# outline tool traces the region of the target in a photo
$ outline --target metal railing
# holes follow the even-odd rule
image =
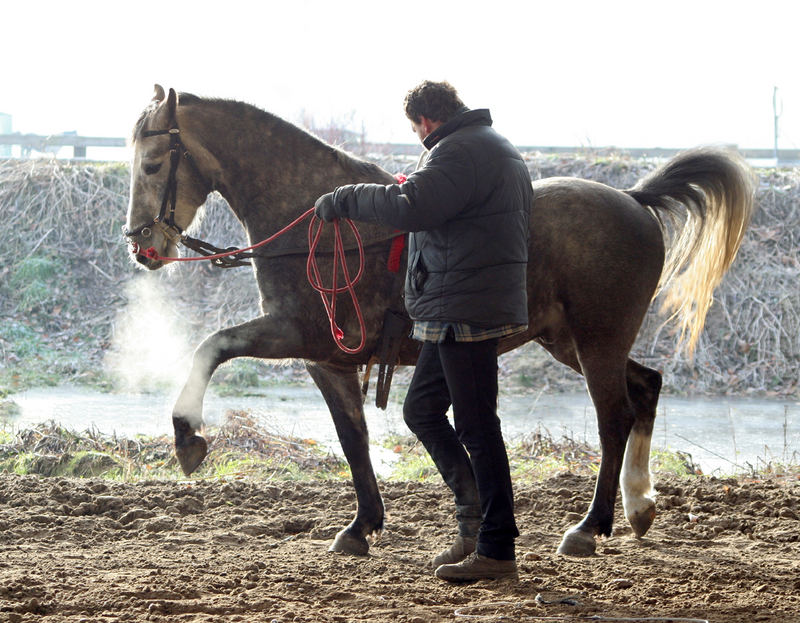
[[[114,137],[89,137],[70,134],[46,135],[13,133],[0,135],[0,146],[20,146],[23,157],[28,157],[34,151],[40,152],[55,151],[62,147],[73,147],[73,158],[78,159],[86,158],[86,148],[91,147],[127,147],[127,139]],[[538,152],[544,154],[578,154],[595,153],[599,154],[618,153],[627,155],[634,158],[670,158],[680,152],[680,148],[628,148],[609,146],[517,146],[523,152]],[[361,143],[357,145],[345,145],[344,148],[371,153],[418,155],[423,148],[418,144]],[[760,149],[738,148],[746,160],[775,161],[776,150],[769,148]],[[783,149],[777,151],[777,163],[783,165],[800,164],[800,149]]]
[[[105,137],[87,137],[70,134],[46,135],[12,133],[10,134],[0,134],[0,145],[17,146],[21,147],[22,157],[28,157],[33,151],[45,152],[67,146],[73,148],[73,159],[86,158],[86,147],[126,147],[127,143],[125,138]]]

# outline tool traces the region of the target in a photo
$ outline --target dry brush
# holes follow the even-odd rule
[[[133,266],[121,234],[128,199],[129,171],[125,164],[72,163],[53,160],[0,160],[0,311],[4,324],[20,323],[48,340],[71,347],[91,335],[98,348],[88,355],[98,360],[112,343],[118,311],[129,305],[134,314],[137,306],[124,286],[137,272]],[[758,210],[736,262],[718,289],[693,361],[676,351],[677,332],[658,315],[656,304],[647,318],[633,354],[638,360],[665,372],[665,391],[678,394],[797,395],[800,354],[800,259],[797,248],[800,232],[800,171],[793,169],[759,169]],[[251,318],[258,313],[258,298],[253,276],[247,268],[221,272],[206,263],[190,263],[148,278],[160,280],[188,331],[199,339],[209,331]],[[628,188],[658,164],[652,160],[635,160],[619,154],[586,153],[568,157],[555,157],[525,154],[533,179],[561,175],[597,180],[619,188]],[[581,382],[531,344],[505,357],[501,368],[508,379],[528,378],[530,388],[578,388]],[[193,234],[223,246],[245,244],[243,232],[221,197],[211,195]],[[0,368],[11,366],[29,353],[15,352],[14,342],[0,330]],[[387,157],[380,163],[394,173],[410,167],[409,159]]]

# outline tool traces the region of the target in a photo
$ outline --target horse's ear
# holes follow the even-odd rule
[[[177,95],[174,89],[170,87],[169,92],[167,99],[167,109],[170,117],[174,117],[177,105]]]
[[[156,83],[154,86],[154,91],[152,100],[158,102],[164,101],[165,93],[163,87],[159,84]]]

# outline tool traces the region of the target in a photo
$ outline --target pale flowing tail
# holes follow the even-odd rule
[[[745,161],[736,151],[719,148],[699,148],[684,152],[653,172],[626,193],[643,205],[651,207],[662,222],[667,244],[667,255],[656,295],[663,293],[662,310],[677,320],[680,331],[680,343],[685,346],[689,354],[693,353],[713,297],[713,292],[734,260],[754,211],[755,176]]]

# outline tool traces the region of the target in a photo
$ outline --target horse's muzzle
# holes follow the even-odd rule
[[[137,263],[149,270],[156,270],[160,268],[164,265],[164,262],[149,255],[145,249],[133,242],[130,246],[130,251]]]

